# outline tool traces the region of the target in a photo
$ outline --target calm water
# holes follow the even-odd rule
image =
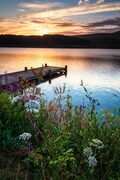
[[[51,49],[29,48],[0,48],[0,74],[4,73],[5,71],[10,72],[21,70],[23,70],[25,66],[29,67],[38,67],[46,63],[52,66],[63,66],[68,65],[68,73],[67,77],[63,76],[53,80],[51,85],[47,82],[40,85],[45,93],[49,99],[53,99],[53,88],[60,84],[66,83],[66,93],[73,96],[73,103],[78,105],[83,102],[84,92],[80,85],[80,81],[83,80],[89,90],[92,91],[92,96],[97,99],[98,99],[100,103],[99,110],[101,110],[104,108],[112,108],[112,106],[120,106],[120,98],[115,97],[113,94],[120,95],[120,50],[104,50],[98,49],[100,50],[94,49]]]

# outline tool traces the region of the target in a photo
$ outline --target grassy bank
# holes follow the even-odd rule
[[[22,95],[19,95],[14,99],[9,92],[1,92],[0,97],[0,179],[3,180],[13,179],[17,180],[22,179],[29,180],[33,179],[56,180],[68,179],[83,180],[97,180],[101,179],[104,180],[108,179],[112,180],[116,180],[120,178],[120,109],[116,109],[114,113],[106,111],[101,114],[97,114],[95,108],[98,102],[92,98],[82,84],[83,87],[86,92],[86,95],[89,100],[89,106],[82,106],[84,105],[76,106],[72,105],[72,97],[68,96],[64,96],[65,87],[60,87],[55,89],[55,97],[53,101],[48,102],[43,96],[40,89],[34,88],[30,92],[26,92]],[[62,104],[63,100],[65,105]]]

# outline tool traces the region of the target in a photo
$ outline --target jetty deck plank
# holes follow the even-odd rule
[[[64,73],[64,75],[67,71],[67,66],[63,67],[50,66],[44,65],[46,66],[35,68],[29,69],[25,68],[25,70],[16,72],[8,73],[9,74],[4,74],[0,75],[0,86],[5,86],[7,84],[11,84],[17,82],[19,82],[19,80],[21,77],[30,81],[31,81],[38,77],[42,75],[44,78],[44,80],[53,75],[57,75],[57,73],[62,73],[60,74]]]

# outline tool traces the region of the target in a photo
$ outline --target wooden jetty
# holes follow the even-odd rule
[[[32,82],[34,81],[38,83],[43,83],[41,82],[49,81],[50,84],[51,82],[51,80],[58,77],[62,75],[67,75],[67,65],[64,67],[49,66],[46,64],[44,65],[42,65],[42,67],[28,69],[27,67],[22,71],[15,72],[11,73],[7,73],[7,74],[0,75],[0,87],[6,89],[6,88],[8,85],[12,85],[16,83],[20,83],[22,81]]]

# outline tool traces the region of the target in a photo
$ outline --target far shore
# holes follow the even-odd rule
[[[74,36],[56,35],[52,35],[36,36],[32,36],[14,35],[0,35],[0,47],[7,47],[28,48],[65,48],[84,49],[82,48],[91,49],[120,49],[120,32],[116,32],[114,33],[96,34],[80,35]]]

